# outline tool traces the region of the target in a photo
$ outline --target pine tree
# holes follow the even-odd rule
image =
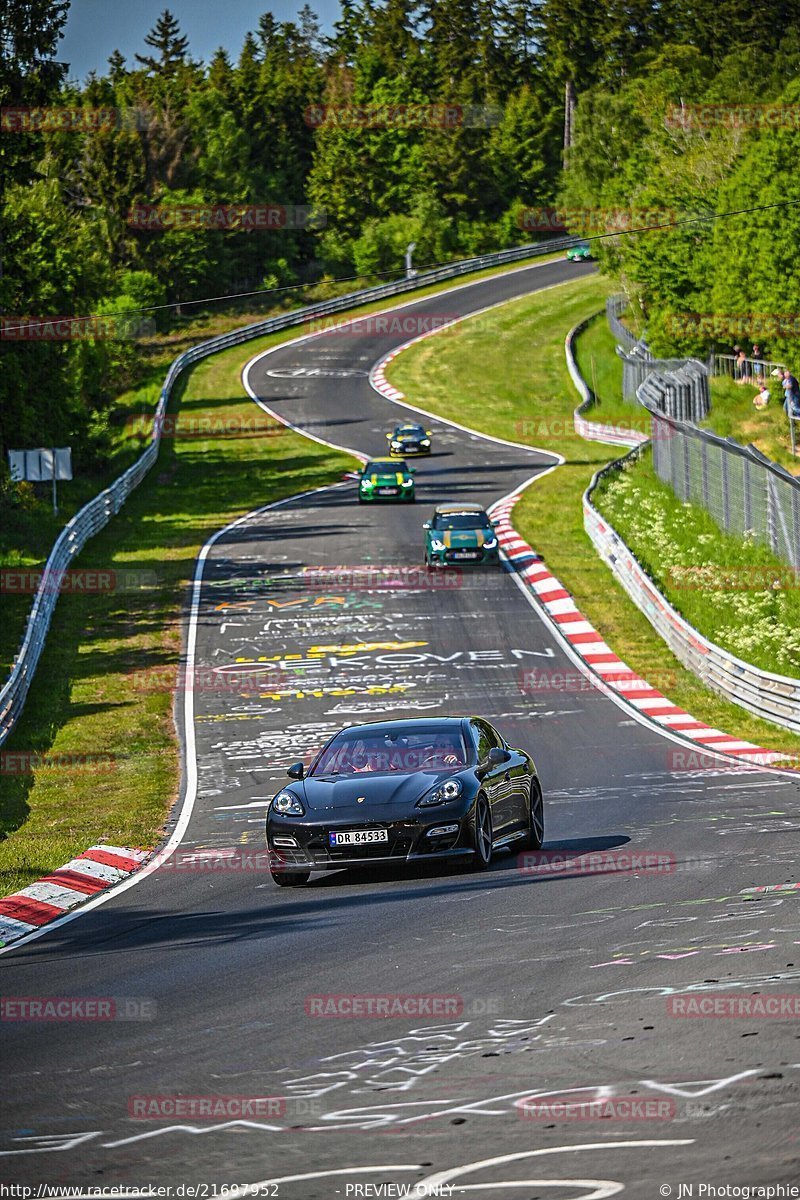
[[[187,62],[188,38],[180,35],[179,22],[169,9],[165,9],[158,19],[155,26],[144,39],[146,44],[159,53],[158,57],[135,54],[136,60],[152,74],[174,75],[180,66]]]

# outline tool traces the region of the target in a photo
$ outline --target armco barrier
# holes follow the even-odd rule
[[[593,505],[591,497],[601,479],[619,470],[623,463],[635,459],[647,443],[646,439],[623,457],[609,464],[595,474],[583,498],[584,527],[596,550],[630,597],[678,659],[712,690],[758,716],[800,733],[800,680],[764,671],[743,661],[707,639],[677,612],[648,576],[617,532]],[[576,431],[580,433],[580,414],[593,397],[575,362],[572,344],[584,321],[567,336],[565,348],[568,370],[583,401],[574,414]],[[678,428],[680,423],[656,414],[656,419]],[[605,440],[594,436],[591,440]]]
[[[580,239],[565,238],[545,243],[517,247],[453,263],[403,279],[350,293],[253,324],[197,345],[175,359],[169,368],[156,408],[152,441],[135,464],[83,508],[67,523],[55,543],[43,571],[43,578],[33,602],[24,637],[9,678],[0,692],[0,746],[5,741],[21,711],[40,658],[59,593],[53,582],[68,568],[87,541],[105,526],[156,461],[158,454],[162,421],[174,383],[185,368],[212,354],[256,338],[355,307],[399,295],[464,275],[565,249]]]
[[[582,399],[581,403],[573,412],[573,423],[575,432],[586,440],[624,446],[636,446],[648,441],[648,435],[643,432],[587,420],[584,415],[595,403],[594,395],[578,369],[574,354],[574,341],[577,336],[594,318],[592,317],[579,323],[567,334],[565,342],[565,353],[568,370],[572,380]]]

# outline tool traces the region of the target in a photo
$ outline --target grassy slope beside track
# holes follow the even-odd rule
[[[300,335],[300,326],[212,356],[179,380],[169,411],[177,420],[178,437],[163,439],[159,460],[112,523],[85,547],[75,565],[79,569],[152,571],[158,584],[137,593],[60,596],[44,652],[22,716],[2,752],[76,757],[75,765],[38,766],[33,774],[0,773],[0,897],[39,879],[97,841],[143,848],[157,844],[178,784],[178,757],[172,706],[180,639],[181,611],[197,553],[212,532],[256,506],[338,480],[356,462],[285,429],[277,436],[220,436],[191,439],[180,435],[185,417],[193,430],[214,419],[229,430],[266,417],[245,395],[240,376],[243,365],[261,350]],[[17,532],[18,543],[0,551],[0,566],[41,564],[58,529],[46,519],[37,525],[33,515]],[[32,597],[5,598],[2,646],[10,658],[18,644]],[[164,371],[145,386],[119,400],[122,415],[154,409]],[[499,272],[482,271],[448,284],[412,292],[408,301]],[[193,325],[193,342],[223,331],[218,320],[213,328]],[[112,755],[116,763],[92,769],[81,756]],[[385,301],[351,310],[358,317],[388,307]],[[173,342],[165,362],[187,347]],[[62,517],[78,506],[66,495]],[[127,462],[115,457],[112,478]],[[130,445],[120,444],[119,455],[132,457]],[[243,315],[232,325],[248,323]]]
[[[600,308],[612,285],[595,276],[520,299],[494,310],[491,323],[466,320],[446,338],[432,337],[410,348],[393,361],[387,373],[392,384],[403,391],[412,403],[481,431],[560,453],[567,461],[528,489],[515,509],[514,524],[571,592],[579,606],[621,658],[695,716],[738,737],[787,752],[800,751],[800,738],[758,719],[713,694],[681,666],[597,556],[583,528],[581,497],[595,471],[619,452],[602,444],[586,442],[571,431],[575,392],[566,368],[563,345],[567,330]]]

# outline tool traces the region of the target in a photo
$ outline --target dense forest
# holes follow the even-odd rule
[[[26,317],[128,313],[163,305],[149,317],[163,330],[191,300],[320,280],[401,272],[405,246],[413,240],[417,267],[537,239],[562,223],[575,232],[621,231],[594,243],[603,262],[642,301],[654,347],[695,349],[709,345],[708,333],[674,319],[676,314],[780,314],[781,320],[758,339],[776,354],[791,355],[795,342],[790,315],[800,313],[800,154],[800,0],[613,0],[604,8],[589,0],[342,0],[340,19],[326,35],[309,6],[283,24],[265,12],[233,61],[221,48],[208,63],[197,62],[173,14],[165,11],[131,62],[114,52],[105,73],[76,82],[58,53],[69,4],[60,0],[0,0],[0,171],[3,182],[1,308],[6,329],[0,387],[0,441],[5,447],[72,442],[88,461],[102,453],[103,416],[116,391],[135,375],[136,343],[128,336],[67,341],[19,340],[14,323]],[[237,205],[282,214],[264,226],[226,218]],[[223,217],[213,225],[169,219],[169,213],[209,211]],[[625,233],[632,225],[691,221],[657,233]],[[709,222],[714,213],[778,206]],[[70,128],[46,114],[70,109]]]

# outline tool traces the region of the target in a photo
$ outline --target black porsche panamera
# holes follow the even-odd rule
[[[540,849],[544,832],[543,795],[534,763],[527,751],[511,748],[489,722],[479,717],[388,721],[348,727],[331,737],[307,770],[298,762],[287,770],[293,782],[273,796],[266,815],[266,836],[272,877],[281,886],[306,884],[312,872],[376,864],[416,863],[438,859],[460,861],[482,870],[490,865],[495,850],[506,847]]]

